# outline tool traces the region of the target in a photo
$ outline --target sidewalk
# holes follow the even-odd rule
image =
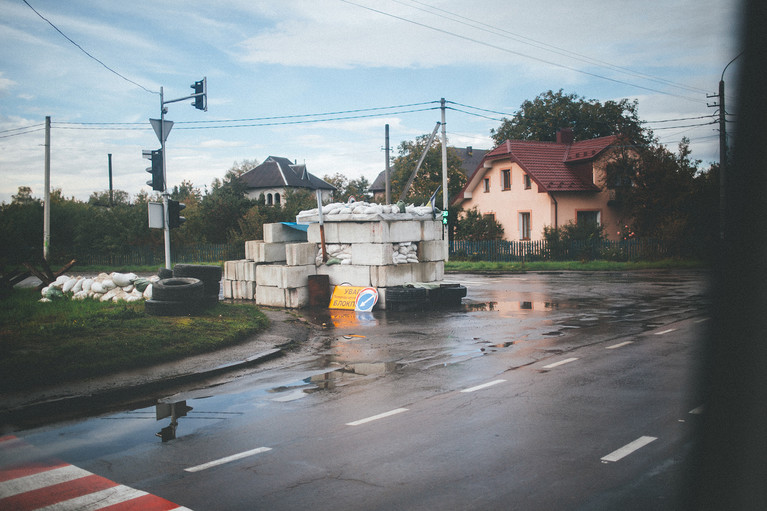
[[[43,388],[0,394],[0,425],[5,431],[32,427],[56,420],[72,419],[89,414],[102,413],[123,407],[143,404],[147,406],[154,404],[158,394],[166,393],[178,386],[215,377],[237,369],[253,366],[284,355],[280,347],[292,341],[300,343],[308,339],[311,329],[310,325],[283,310],[273,310],[261,309],[270,320],[269,328],[251,339],[240,344],[216,351],[146,368],[128,371],[82,381],[74,381],[49,388]]]

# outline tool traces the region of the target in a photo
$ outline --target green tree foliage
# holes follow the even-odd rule
[[[475,208],[461,212],[455,221],[454,238],[456,239],[470,241],[495,240],[503,239],[504,230],[501,224],[497,222],[492,215],[483,214]]]
[[[199,225],[198,242],[225,243],[229,233],[236,229],[238,222],[253,205],[254,201],[245,196],[246,187],[238,178],[237,171],[229,170],[223,181],[217,179],[212,183],[211,191],[202,198],[199,205],[199,212],[202,220]]]
[[[364,177],[350,180],[344,175],[338,172],[331,176],[327,175],[323,176],[323,180],[333,185],[336,189],[333,193],[333,202],[348,202],[349,198],[353,196],[356,201],[367,201],[370,199],[368,191],[370,184],[368,180]]]
[[[406,202],[418,204],[426,204],[436,189],[442,185],[442,173],[441,142],[435,139],[429,148],[426,156],[406,196]],[[396,202],[401,194],[404,187],[417,165],[429,139],[429,135],[421,135],[414,141],[403,141],[398,148],[400,154],[395,158],[391,178],[392,201]],[[461,169],[461,160],[451,151],[447,151],[448,187],[448,197],[455,197],[466,183],[466,178]],[[436,207],[442,207],[442,189],[436,196]]]
[[[592,222],[586,222],[578,223],[571,221],[557,229],[552,226],[544,227],[543,237],[546,242],[546,247],[549,258],[556,260],[570,259],[587,260],[595,259],[601,256],[602,243],[606,238],[603,226]]]
[[[625,99],[615,101],[609,100],[602,103],[596,100],[587,100],[574,94],[565,94],[561,88],[558,92],[549,91],[541,94],[532,101],[526,100],[511,119],[504,118],[500,127],[490,131],[495,144],[499,145],[507,140],[522,140],[555,141],[558,128],[572,128],[575,140],[586,140],[602,136],[622,135],[634,144],[649,143],[652,133],[642,128],[638,115],[638,102]]]

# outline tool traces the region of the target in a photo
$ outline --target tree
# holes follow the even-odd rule
[[[441,142],[435,139],[428,151],[423,163],[406,196],[406,202],[418,204],[426,203],[438,187],[442,186],[442,175]],[[402,141],[399,147],[399,155],[395,158],[391,178],[392,201],[397,201],[417,164],[429,139],[428,134],[417,137],[415,141]],[[448,197],[455,197],[461,190],[466,182],[466,177],[462,171],[460,159],[451,151],[447,151],[448,187]],[[436,204],[440,209],[442,205],[442,192],[441,188],[436,198]]]
[[[245,184],[238,179],[239,175],[235,168],[226,173],[223,182],[216,177],[211,186],[211,191],[202,197],[199,206],[201,221],[199,225],[198,242],[225,243],[229,232],[236,228],[238,220],[254,205],[254,201],[245,196]],[[183,225],[180,230],[184,229]]]
[[[556,141],[556,133],[559,128],[572,128],[575,141],[613,135],[623,135],[633,144],[646,144],[652,139],[652,133],[642,127],[637,113],[638,104],[636,100],[632,101],[625,99],[618,101],[609,100],[602,103],[596,100],[587,100],[574,94],[565,94],[561,88],[557,93],[550,91],[541,94],[532,101],[526,100],[511,119],[504,118],[500,127],[490,131],[495,144],[499,145],[507,140],[523,140]]]
[[[338,172],[331,176],[325,175],[322,179],[337,188],[333,193],[333,201],[338,202],[347,202],[350,197],[354,197],[357,201],[368,201],[368,189],[370,185],[369,181],[364,177],[350,180],[344,175]]]
[[[501,224],[495,220],[494,216],[483,214],[475,207],[461,213],[455,221],[455,227],[454,238],[460,240],[474,241],[491,240],[498,240],[503,239],[504,230]]]

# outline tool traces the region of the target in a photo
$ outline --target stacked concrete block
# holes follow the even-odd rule
[[[288,266],[292,266],[315,265],[315,257],[317,250],[317,243],[303,242],[305,243],[292,243],[286,244],[286,263]]]
[[[248,241],[245,245],[246,259],[259,263],[263,263],[282,262],[286,261],[286,256],[285,243],[268,243],[262,240]]]
[[[429,261],[444,261],[446,258],[446,243],[440,239],[439,240],[427,241],[423,241],[418,244],[418,258],[420,262]]]
[[[270,224],[264,224],[263,227],[264,243],[290,243],[307,242],[307,234],[305,231],[294,229],[282,223],[274,223]]]

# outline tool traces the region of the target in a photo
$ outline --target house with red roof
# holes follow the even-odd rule
[[[605,227],[605,234],[610,239],[618,239],[621,225],[620,209],[611,201],[612,191],[605,185],[605,167],[617,150],[617,136],[608,136],[582,141],[574,141],[572,129],[566,128],[558,131],[556,142],[522,141],[507,141],[487,153],[461,192],[452,202],[466,210],[474,208],[486,215],[492,215],[503,226],[506,240],[542,240],[544,227],[558,227],[571,222],[595,222]]]

